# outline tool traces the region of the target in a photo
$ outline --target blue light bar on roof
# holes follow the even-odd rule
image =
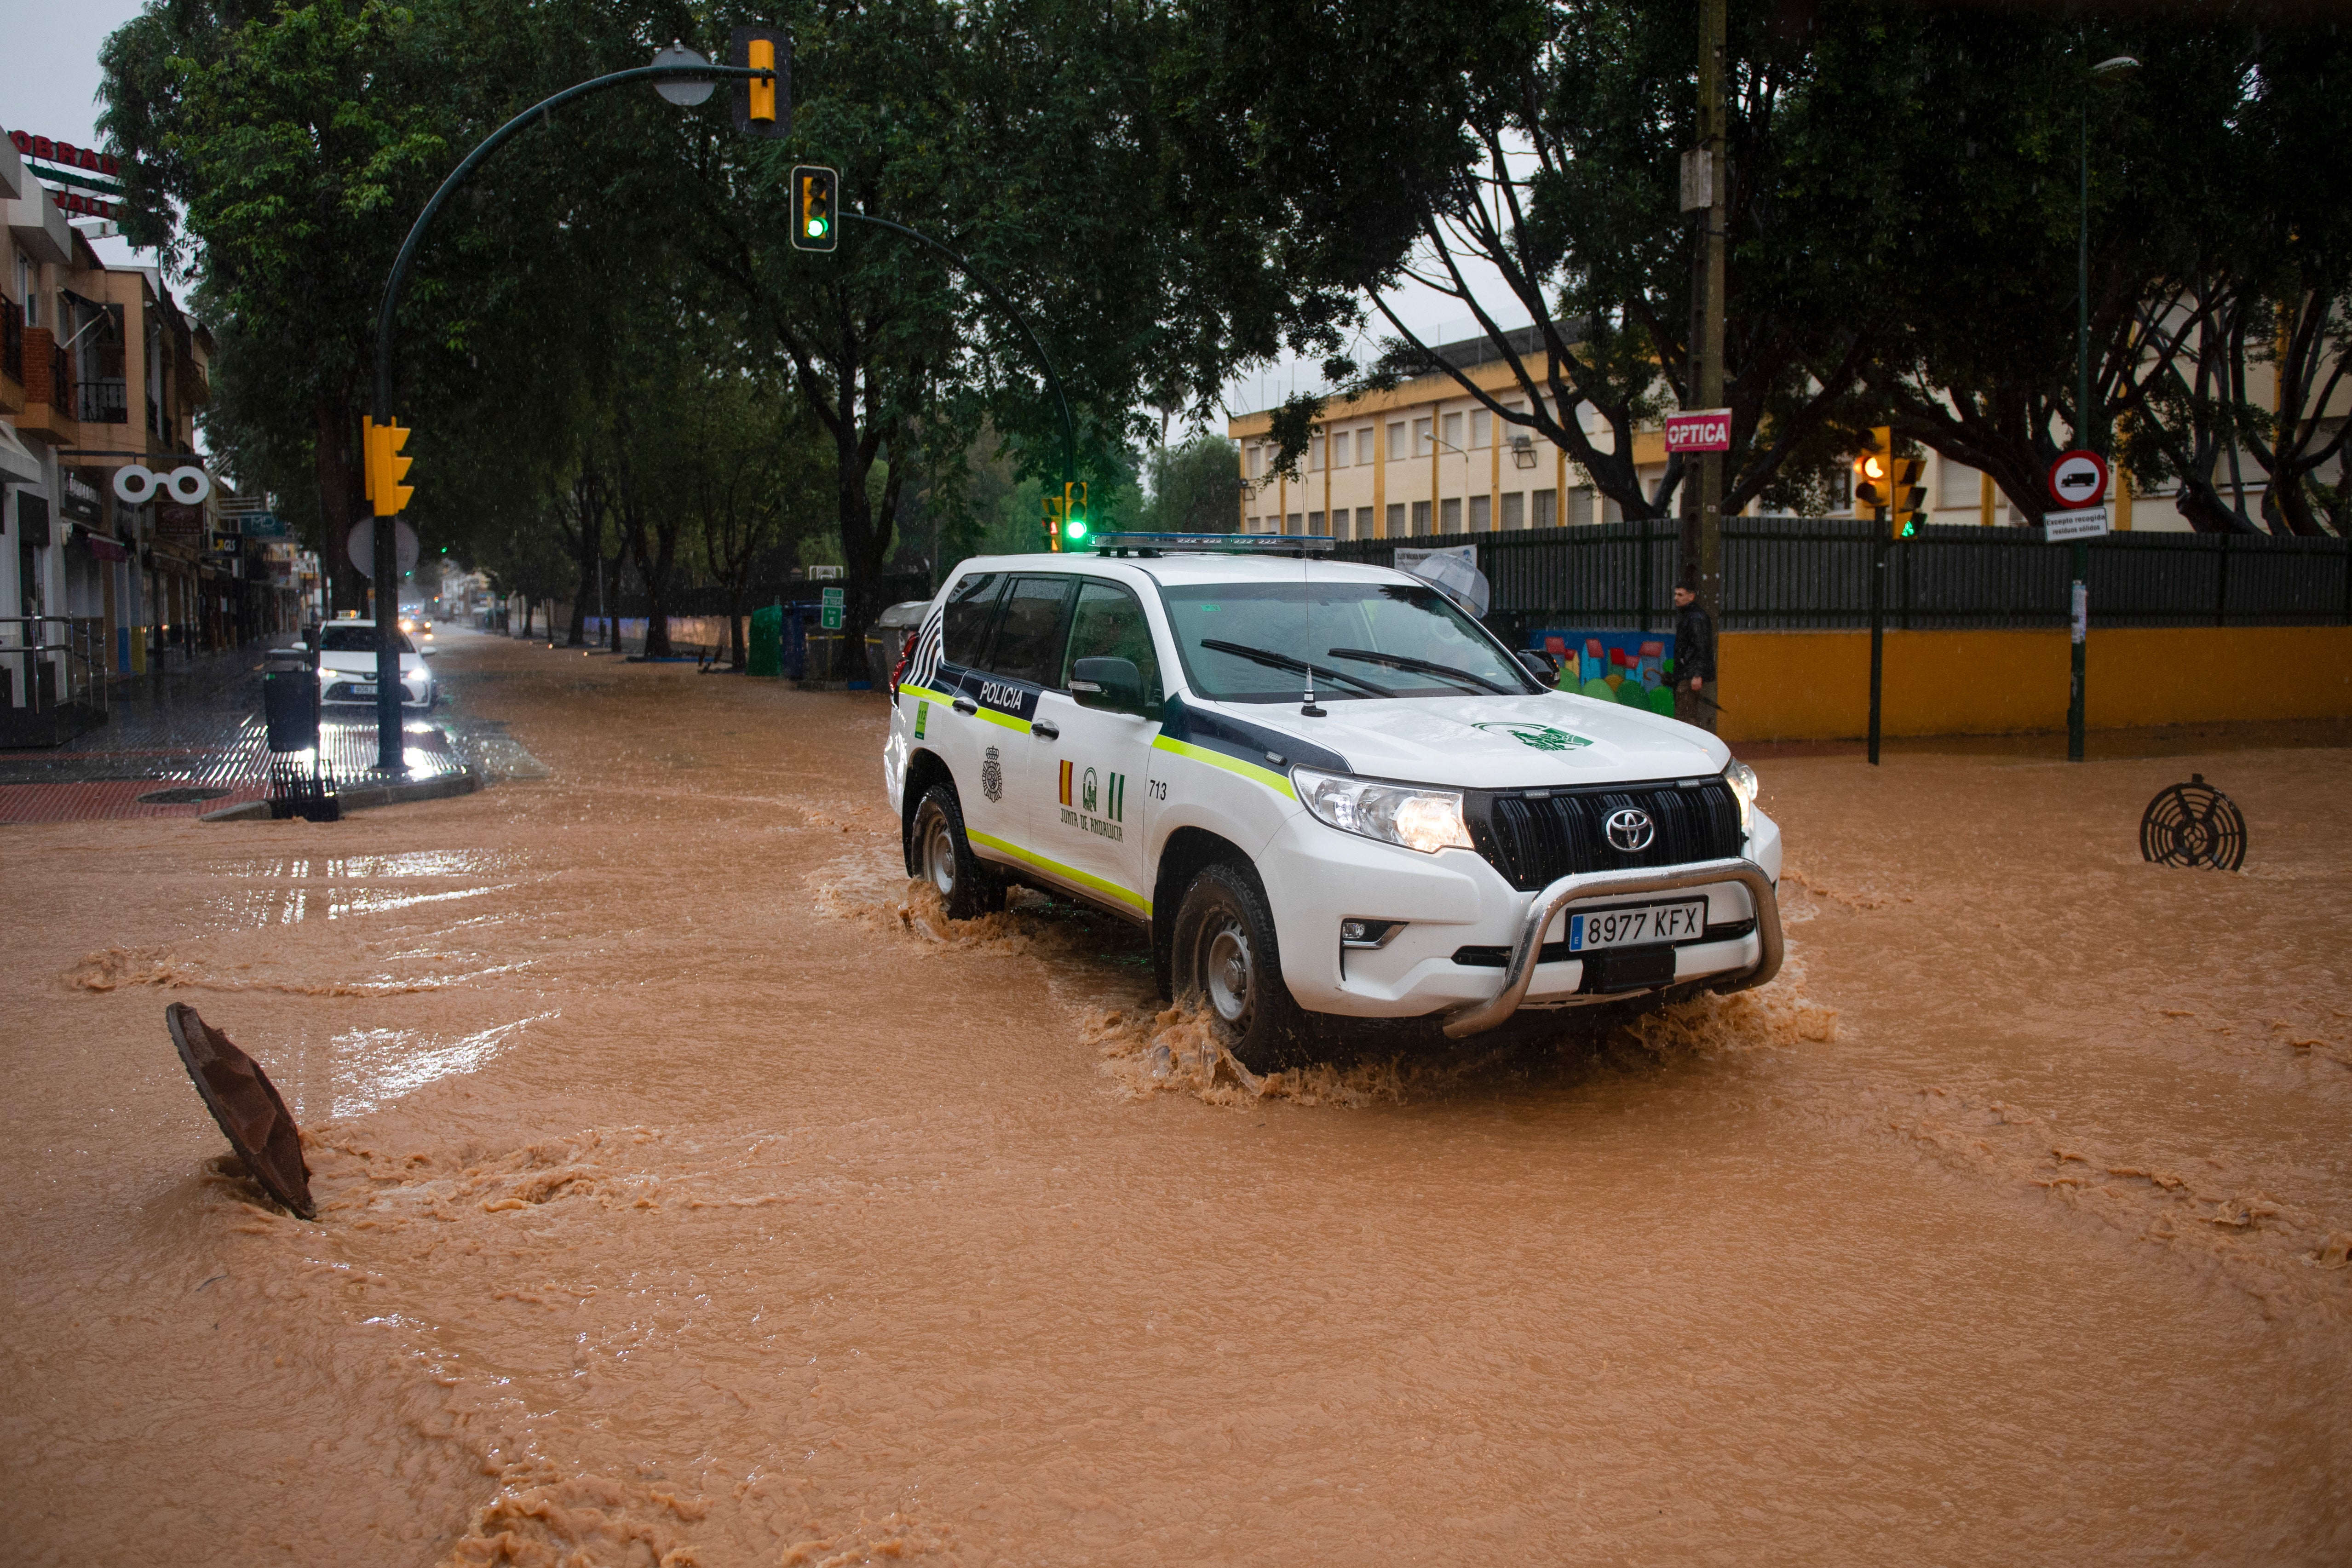
[[[1202,533],[1096,533],[1087,543],[1099,554],[1227,553],[1259,555],[1283,555],[1328,554],[1335,549],[1335,539],[1323,536]]]

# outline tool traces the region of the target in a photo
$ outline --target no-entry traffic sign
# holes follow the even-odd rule
[[[1664,424],[1665,447],[1668,452],[1726,453],[1730,448],[1729,428],[1730,410],[1721,409],[1689,411],[1667,416]]]
[[[2074,449],[2062,454],[2050,467],[2047,479],[2049,493],[2060,507],[2074,508],[2098,506],[2105,500],[2111,476],[2106,462],[2096,454],[2086,449]]]

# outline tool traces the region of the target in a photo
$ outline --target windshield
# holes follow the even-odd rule
[[[1192,688],[1206,698],[1244,702],[1297,701],[1305,690],[1307,663],[1313,664],[1318,700],[1526,693],[1534,689],[1525,671],[1436,589],[1416,583],[1263,583],[1163,587],[1162,594]]]
[[[328,653],[373,653],[377,651],[377,632],[373,626],[342,625],[328,625],[323,631],[321,651]],[[414,645],[405,634],[394,632],[400,653],[415,653]]]

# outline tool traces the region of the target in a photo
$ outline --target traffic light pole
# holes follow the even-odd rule
[[[1874,532],[1870,607],[1870,653],[1867,728],[1867,759],[1870,766],[1879,766],[1881,754],[1883,664],[1885,626],[1885,573],[1890,546],[1887,523],[1888,508],[1877,508]]]
[[[380,425],[392,417],[392,364],[397,308],[405,276],[429,226],[446,200],[490,154],[557,106],[604,89],[639,80],[776,78],[777,70],[703,63],[644,66],[611,73],[566,88],[516,116],[478,145],[445,180],[417,216],[398,252],[385,285],[379,310],[373,420]],[[374,614],[378,633],[376,680],[377,770],[393,776],[404,773],[397,631],[399,593],[398,516],[375,517],[373,537]]]
[[[1017,328],[1038,363],[1056,403],[1063,439],[1062,481],[1065,493],[1076,478],[1075,428],[1070,407],[1058,372],[1028,323],[996,285],[958,252],[922,232],[897,222],[844,209],[837,215],[842,219],[867,224],[910,237],[940,253],[980,287]]]

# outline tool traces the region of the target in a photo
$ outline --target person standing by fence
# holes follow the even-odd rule
[[[1675,717],[1713,731],[1719,709],[1716,701],[1716,630],[1710,615],[1697,599],[1694,584],[1686,580],[1676,585],[1673,597],[1677,611],[1674,648]]]

